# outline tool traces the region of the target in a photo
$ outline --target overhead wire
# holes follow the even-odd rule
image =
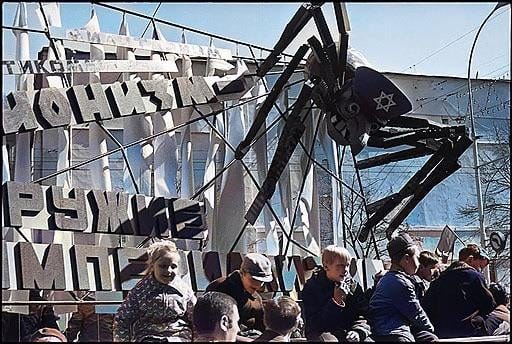
[[[167,25],[175,27],[199,34],[203,35],[224,41],[228,42],[235,43],[249,47],[253,47],[262,50],[270,52],[274,50],[269,48],[268,48],[246,42],[239,40],[234,39],[220,35],[211,33],[191,27],[175,23],[155,17],[153,20],[161,23]],[[144,14],[138,12],[125,9],[105,3],[93,1],[93,3],[110,9],[118,11],[123,12],[136,16],[147,19],[151,19],[152,18]],[[283,52],[281,55],[284,56],[292,57],[294,56]]]
[[[485,76],[489,75],[497,71],[510,66],[510,62],[509,64],[504,65],[488,73],[483,75],[482,77]],[[504,75],[508,74],[508,72],[504,74]]]
[[[417,66],[421,63],[440,52],[448,47],[452,45],[456,42],[460,40],[478,29],[479,29],[479,25],[471,30],[465,33],[454,40],[450,42],[441,48],[432,53],[426,57],[408,67],[400,72],[404,72],[409,69],[413,68]],[[502,14],[508,10],[507,8],[491,17],[489,20],[490,21],[494,19]]]
[[[431,99],[427,98],[421,99],[424,100],[430,99],[429,100],[421,104],[420,104],[411,110],[412,114],[413,113],[420,108],[435,101],[445,97],[449,97],[455,95],[461,94],[463,93],[459,91],[467,88],[467,84],[463,84],[463,85],[457,87],[449,91],[448,92],[432,98]],[[482,84],[478,86],[475,86],[474,89],[478,89],[481,88],[486,87],[487,82],[488,83],[492,84],[498,81],[498,79],[494,79],[490,80],[487,80]]]
[[[486,65],[500,58],[505,56],[509,56],[509,52],[504,52],[506,53],[503,53],[494,57],[489,60],[474,67],[475,70],[478,70],[479,67]]]

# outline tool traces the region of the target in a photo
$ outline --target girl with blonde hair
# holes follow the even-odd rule
[[[179,272],[180,256],[175,244],[170,241],[160,241],[152,244],[147,251],[148,258],[145,275],[129,293],[116,314],[114,321],[114,341],[191,341],[192,335],[191,315],[196,298],[190,286],[182,280]]]

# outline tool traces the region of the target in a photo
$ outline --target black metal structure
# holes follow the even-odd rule
[[[236,158],[241,160],[245,155],[291,73],[311,48],[312,52],[307,59],[308,80],[304,84],[293,109],[288,117],[265,181],[245,216],[249,223],[254,224],[265,204],[272,196],[279,178],[305,130],[304,122],[309,113],[303,110],[311,101],[327,115],[329,136],[340,145],[351,147],[356,171],[397,161],[410,159],[432,154],[431,158],[405,185],[400,191],[366,206],[367,220],[357,237],[360,242],[365,242],[374,227],[393,211],[398,210],[387,227],[386,234],[388,239],[408,215],[432,188],[460,168],[457,160],[472,143],[464,126],[447,126],[404,115],[413,109],[405,94],[389,80],[378,72],[366,67],[355,68],[347,64],[348,31],[350,27],[344,4],[334,3],[339,39],[338,46],[334,43],[321,9],[322,3],[303,4],[288,24],[270,55],[258,68],[257,75],[263,77],[279,60],[280,55],[312,17],[321,37],[321,42],[314,36],[300,47],[260,108],[252,125],[245,138],[236,149]],[[393,153],[388,153],[356,162],[355,157],[366,145],[383,149],[406,145],[412,147]],[[358,177],[362,192],[359,172]]]
[[[306,3],[301,6],[287,25],[273,50],[223,37],[155,18],[100,2],[92,2],[99,6],[147,19],[155,26],[157,22],[234,43],[247,46],[250,50],[257,68],[255,75],[263,79],[266,75],[275,74],[274,67],[282,62],[280,56],[291,56],[283,52],[312,18],[320,35],[320,40],[313,36],[296,51],[277,80],[259,108],[252,125],[244,138],[237,147],[227,147],[235,151],[235,160],[230,162],[206,185],[197,190],[191,198],[196,198],[236,161],[240,162],[259,191],[245,216],[246,222],[232,245],[233,249],[249,224],[254,224],[266,204],[288,240],[283,253],[287,254],[290,242],[306,252],[310,251],[293,240],[293,222],[288,234],[269,202],[277,183],[298,144],[308,156],[307,171],[311,162],[325,171],[363,200],[367,220],[357,236],[360,243],[365,243],[370,236],[375,244],[373,229],[393,212],[396,212],[388,226],[386,233],[389,238],[407,216],[432,188],[460,168],[457,160],[472,142],[464,126],[447,126],[405,115],[412,107],[406,95],[381,73],[366,67],[357,68],[347,63],[347,52],[350,27],[347,12],[343,3],[332,3],[336,17],[338,40],[333,39],[322,12],[323,3]],[[353,189],[311,156],[312,147],[306,147],[300,140],[306,128],[304,123],[315,105],[325,114],[329,136],[340,146],[350,146],[360,188],[359,192]],[[399,192],[369,204],[365,200],[359,170],[428,155],[433,155],[403,187]],[[265,180],[260,186],[243,160],[250,148],[263,134],[261,128],[272,108],[277,108],[281,119],[286,122]],[[211,126],[207,119],[230,108],[205,114],[168,130],[122,145],[117,141],[118,148],[33,181],[38,183],[116,152],[124,153],[125,149],[199,121],[204,121]],[[293,85],[289,80],[303,65],[303,61],[307,61],[305,67],[306,80],[295,103],[283,111],[276,104],[279,95]],[[367,145],[371,147],[386,149],[407,145],[411,148],[358,161],[355,156]],[[252,48],[271,51],[259,65]],[[231,107],[240,106],[257,98],[253,97]],[[304,179],[297,200],[302,196]],[[123,153],[129,171],[130,165]]]

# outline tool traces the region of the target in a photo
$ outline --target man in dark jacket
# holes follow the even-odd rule
[[[483,274],[479,270],[484,263],[485,259],[481,254],[477,245],[471,244],[459,251],[459,261],[454,262],[444,271],[440,274],[439,278],[432,282],[422,301],[423,306],[435,328],[435,333],[441,338],[469,337],[485,335],[485,328],[479,319],[493,311],[495,305],[492,294],[487,287]]]
[[[260,290],[265,282],[271,282],[273,278],[270,259],[258,253],[248,253],[243,260],[240,269],[233,272],[226,277],[220,277],[209,284],[205,291],[218,291],[229,295],[236,300],[240,318],[240,323],[250,329],[255,329],[261,331],[265,331],[265,326],[263,320],[263,313],[262,299],[257,291]]]
[[[370,329],[364,318],[365,300],[362,288],[355,282],[347,278],[348,269],[352,257],[346,249],[330,245],[325,248],[322,253],[322,263],[323,267],[318,269],[306,283],[301,294],[305,316],[305,333],[308,340],[317,341],[334,340],[333,336],[339,341],[362,341],[370,335]]]

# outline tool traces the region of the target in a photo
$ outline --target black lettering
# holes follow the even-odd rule
[[[33,70],[32,61],[28,60],[25,61],[19,61],[20,65],[20,68],[23,74],[26,74],[28,69],[29,70],[30,70],[29,74],[34,72]]]
[[[15,65],[15,61],[2,61],[2,64],[7,67],[8,74],[14,74],[14,72],[12,68],[12,65]]]
[[[50,62],[50,66],[51,70],[55,73],[60,73],[64,72],[64,67],[62,61],[56,60],[51,60]],[[58,66],[60,68],[55,68]]]

